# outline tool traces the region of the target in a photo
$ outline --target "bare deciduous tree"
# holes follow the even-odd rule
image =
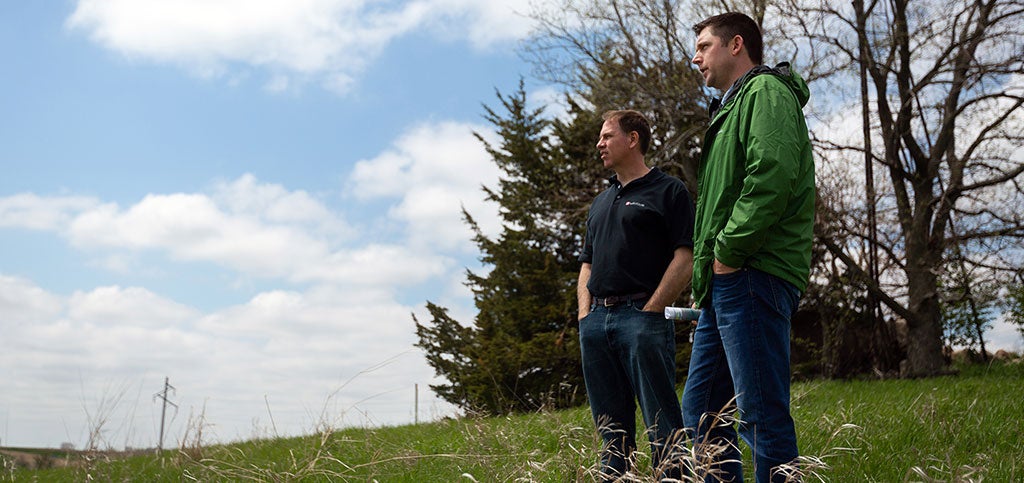
[[[859,103],[869,108],[864,138],[838,136],[822,142],[832,156],[853,152],[867,153],[871,164],[884,174],[876,179],[878,196],[867,203],[877,205],[881,233],[872,235],[863,221],[849,220],[837,230],[864,240],[884,258],[881,280],[867,280],[866,288],[907,325],[907,356],[904,373],[909,376],[933,375],[944,371],[941,285],[954,265],[986,269],[992,279],[1013,273],[1021,264],[1024,221],[1019,208],[1024,199],[1021,183],[1024,170],[1024,50],[1024,3],[1017,1],[854,0],[851,5],[825,1],[805,2],[790,0],[776,4],[780,16],[789,20],[792,35],[810,45],[808,65],[827,65],[835,69],[820,76],[835,85],[832,111],[852,111]],[[832,255],[845,261],[854,272],[868,272],[861,267],[867,257],[856,256],[857,246],[824,231],[822,241]],[[863,78],[867,89],[844,99],[844,88]]]
[[[696,165],[701,137],[706,124],[707,93],[703,88],[703,80],[690,65],[691,49],[689,34],[692,16],[679,0],[562,0],[537,7],[532,14],[538,26],[525,49],[541,78],[562,84],[571,92],[582,95],[595,110],[631,108],[645,113],[651,120],[654,138],[650,160],[664,169],[680,175],[694,193],[696,185]]]

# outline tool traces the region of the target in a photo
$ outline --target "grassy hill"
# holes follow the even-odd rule
[[[309,437],[253,441],[204,448],[197,440],[164,454],[118,458],[105,453],[65,455],[67,466],[36,470],[19,468],[6,456],[0,481],[362,481],[399,482],[590,481],[599,445],[587,408],[502,417],[472,417],[411,426],[330,430]],[[815,381],[796,383],[793,389],[793,414],[796,421],[801,453],[809,457],[805,468],[826,481],[844,482],[851,481],[1024,481],[1024,364],[1019,363],[961,367],[960,375],[916,380],[850,381]],[[637,462],[637,481],[650,481],[647,448],[643,448]]]

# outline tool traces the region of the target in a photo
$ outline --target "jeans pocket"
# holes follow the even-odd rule
[[[752,296],[751,290],[750,271],[742,269],[735,272],[724,274],[714,274],[712,279],[711,292],[711,304],[716,312],[731,313],[749,304]]]
[[[712,282],[711,287],[712,291],[719,291],[723,290],[734,291],[741,290],[746,284],[749,274],[746,269],[741,269],[725,274],[712,274]]]
[[[643,311],[646,302],[644,303],[635,303],[631,304],[631,308],[634,313],[645,315],[664,315],[658,312]]]
[[[590,308],[590,311],[582,318],[578,320],[582,322],[587,319],[592,317],[598,310],[600,306],[596,304],[592,304]]]

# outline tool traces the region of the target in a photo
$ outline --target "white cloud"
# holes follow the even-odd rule
[[[205,313],[140,287],[99,287],[64,297],[52,294],[23,279],[0,275],[0,327],[6,336],[0,341],[0,362],[11,382],[0,395],[0,407],[7,409],[13,435],[22,437],[4,443],[50,445],[69,440],[81,447],[91,427],[86,412],[96,414],[102,401],[120,400],[104,433],[107,444],[141,446],[155,445],[158,406],[150,400],[168,375],[176,389],[171,399],[182,407],[182,415],[169,421],[167,441],[174,446],[184,433],[187,412],[206,410],[209,437],[217,441],[252,437],[255,430],[270,432],[267,414],[269,404],[279,433],[289,435],[312,432],[323,417],[330,424],[403,423],[412,421],[412,385],[421,384],[423,407],[448,407],[425,392],[433,374],[418,351],[413,350],[412,309],[394,300],[386,291],[370,289],[354,292],[323,285],[302,292],[275,290],[259,293],[246,303]]]
[[[12,335],[24,327],[43,321],[53,319],[63,308],[60,299],[46,292],[23,278],[0,275],[0,315],[0,327],[5,339],[10,340]]]
[[[69,232],[74,244],[85,247],[110,247],[136,250],[149,249],[165,250],[176,259],[194,261],[211,261],[249,275],[265,277],[287,277],[294,273],[295,267],[317,262],[328,251],[326,242],[288,225],[263,223],[255,217],[223,210],[209,196],[198,194],[172,194],[168,195],[149,195],[135,205],[123,211],[111,203],[82,214],[70,224]]]
[[[391,287],[415,285],[445,273],[451,267],[447,257],[439,253],[395,244],[372,244],[357,249],[335,252],[320,263],[305,265],[294,277],[299,280],[319,280],[358,286]]]
[[[98,325],[127,325],[148,328],[174,327],[196,317],[197,311],[186,306],[159,296],[143,288],[135,287],[122,288],[118,286],[98,287],[90,292],[77,291],[70,297],[68,315],[72,319]]]
[[[290,192],[278,185],[261,183],[249,174],[235,181],[219,185],[213,195],[191,194],[149,195],[135,205],[122,209],[115,204],[104,204],[79,214],[66,228],[72,243],[86,249],[126,250],[130,253],[147,250],[165,253],[175,260],[210,262],[233,270],[244,276],[286,280],[293,282],[321,282],[402,286],[417,283],[443,272],[447,267],[446,258],[436,252],[425,252],[391,244],[368,244],[360,246],[339,246],[351,238],[354,230],[323,204],[301,191]],[[102,264],[123,271],[131,257],[120,254],[106,256]]]
[[[395,142],[394,148],[374,158],[357,162],[350,179],[352,196],[365,201],[394,198],[402,198],[388,213],[408,226],[409,243],[415,246],[435,244],[443,248],[470,248],[472,234],[462,219],[461,211],[464,206],[488,234],[497,233],[500,223],[496,206],[484,200],[483,185],[496,188],[500,172],[481,142],[472,133],[477,132],[494,145],[497,141],[493,132],[479,126],[449,122],[423,124],[415,127]]]
[[[443,250],[452,246],[450,229],[462,229],[456,240],[466,243],[470,238],[459,218],[459,202],[478,208],[482,194],[466,188],[467,180],[456,178],[448,181],[449,190],[441,179],[430,179],[431,192],[411,191],[426,212],[398,216],[399,221],[410,224],[409,242],[356,238],[363,231],[349,225],[340,214],[304,191],[290,191],[279,185],[261,182],[248,173],[233,181],[218,184],[211,194],[197,193],[151,194],[127,208],[90,199],[41,197],[34,194],[19,194],[0,199],[0,227],[45,229],[66,236],[73,245],[96,257],[88,264],[120,273],[141,272],[157,274],[159,266],[138,267],[139,255],[151,252],[174,261],[206,262],[235,271],[240,277],[287,281],[291,283],[323,283],[401,287],[417,284],[450,271],[452,262]],[[433,199],[436,192],[446,196],[453,192],[464,195],[444,202]],[[398,202],[391,211],[409,210]],[[384,213],[390,209],[386,206],[371,208]],[[477,168],[466,171],[472,177],[481,170]]]
[[[1024,351],[1024,337],[1019,330],[1019,326],[1012,324],[1007,321],[1007,313],[1002,313],[992,323],[992,328],[984,334],[986,342],[986,349],[991,352],[1000,350],[1004,350],[1020,354]]]
[[[533,29],[534,23],[527,15],[531,10],[531,0],[521,0],[483,1],[475,0],[423,0],[415,3],[422,4],[426,10],[436,13],[429,18],[434,29],[459,29],[451,35],[466,36],[474,47],[481,49],[511,39],[522,39]],[[460,30],[467,27],[465,32]]]
[[[42,197],[32,193],[22,193],[0,199],[0,228],[25,228],[39,230],[54,230],[64,225],[80,212],[93,208],[100,203],[93,198],[76,196],[48,197]]]
[[[543,116],[547,118],[558,119],[565,121],[571,120],[568,111],[568,106],[565,100],[565,93],[555,86],[547,86],[528,93],[527,98],[527,108],[532,110],[543,108]]]
[[[169,2],[154,0],[81,0],[67,21],[70,28],[87,30],[93,40],[110,49],[163,62],[181,63],[207,70],[217,70],[223,63],[242,62],[257,66],[278,66],[295,72],[309,72],[327,69],[346,48],[370,48],[382,35],[346,19],[357,17],[364,2],[309,1],[292,1],[200,0]]]
[[[350,236],[352,229],[339,217],[332,212],[323,204],[305,191],[289,191],[281,185],[260,182],[256,177],[250,174],[246,174],[234,181],[222,183],[217,186],[213,198],[232,213],[247,215],[270,222],[294,225],[311,225],[316,231],[342,237]]]
[[[495,179],[497,170],[480,141],[473,136],[473,131],[488,134],[488,130],[481,126],[454,122],[423,123],[412,128],[395,141],[394,148],[373,159],[356,162],[352,177],[358,188],[353,194],[360,199],[370,199],[379,197],[400,195],[418,185],[448,184],[458,190],[472,186],[477,189],[481,183]]]
[[[170,2],[155,0],[79,0],[66,25],[71,29],[85,32],[95,43],[133,58],[180,65],[201,76],[221,76],[241,65],[268,70],[271,76],[265,87],[272,91],[287,89],[296,80],[316,79],[328,89],[343,94],[349,90],[355,79],[394,39],[418,29],[424,29],[452,37],[468,39],[475,47],[484,48],[495,43],[522,38],[530,30],[531,22],[514,12],[527,10],[526,0],[507,2],[480,2],[473,0],[425,0],[381,3],[361,0],[185,0]]]

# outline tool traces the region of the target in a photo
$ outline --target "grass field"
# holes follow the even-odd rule
[[[466,418],[410,426],[324,431],[310,437],[252,441],[206,448],[194,440],[181,449],[155,455],[115,458],[100,454],[74,461],[68,467],[39,470],[19,469],[7,459],[0,481],[275,481],[488,482],[538,481],[545,482],[590,481],[599,443],[587,407],[506,417]],[[811,381],[793,385],[793,409],[801,452],[826,464],[805,481],[863,482],[938,481],[1024,482],[1024,363],[961,367],[958,376],[913,380]],[[651,481],[645,447],[638,458],[637,481]]]

